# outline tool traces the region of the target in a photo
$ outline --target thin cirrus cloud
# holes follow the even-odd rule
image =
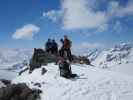
[[[59,20],[56,19],[61,19],[62,21],[62,28],[67,30],[80,29],[95,29],[99,31],[103,31],[108,29],[110,19],[111,21],[113,17],[122,17],[130,15],[133,15],[133,2],[131,0],[125,5],[127,6],[121,6],[119,2],[120,1],[116,1],[110,0],[108,3],[107,10],[103,11],[95,11],[93,10],[93,6],[96,1],[97,0],[63,0],[61,3],[61,9],[59,10],[54,10],[46,12],[43,13],[43,16],[48,18],[55,22]]]
[[[43,13],[43,17],[45,17],[53,21],[54,22],[60,21],[58,20],[61,19],[63,14],[64,13],[60,10],[50,10],[52,11],[44,12]]]
[[[24,27],[19,28],[13,33],[12,38],[15,39],[23,39],[32,40],[34,36],[34,35],[38,33],[40,29],[38,26],[32,24],[28,24],[26,25],[22,26]]]

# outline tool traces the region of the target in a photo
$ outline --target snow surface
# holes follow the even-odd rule
[[[19,74],[17,72],[13,71],[4,70],[0,70],[0,79],[4,79],[11,80],[17,76]]]
[[[111,70],[116,72],[120,72],[120,73],[133,76],[133,63],[128,63],[130,64],[121,64],[113,67],[108,70]]]
[[[59,71],[58,66],[53,64],[50,64],[46,66],[42,66],[44,67],[49,71],[43,75],[41,75],[41,68],[35,70],[30,74],[28,74],[28,71],[24,73],[20,76],[16,77],[12,82],[14,83],[18,83],[25,82],[29,86],[32,88],[39,88],[39,87],[32,85],[35,83],[39,83],[41,84],[41,88],[40,88],[43,92],[41,95],[41,100],[133,100],[133,76],[119,72],[117,72],[100,69],[99,68],[85,65],[76,65],[78,64],[72,65],[72,69],[73,73],[75,73],[79,75],[79,78],[75,79],[66,79],[62,77],[59,76]],[[131,67],[133,65],[132,63]]]
[[[17,74],[16,70],[20,70],[20,68],[22,68],[25,64],[26,62],[27,64],[32,55],[33,51],[32,49],[0,49],[0,79],[10,79],[8,80],[12,79],[17,76],[18,72]],[[8,70],[9,69],[11,70]]]
[[[112,48],[107,50],[101,51],[96,50],[92,53],[90,53],[89,58],[93,61],[92,63],[94,66],[83,65],[79,64],[73,64],[72,67],[72,72],[78,74],[79,78],[73,79],[66,79],[62,77],[60,77],[59,72],[58,66],[51,63],[46,66],[41,66],[49,70],[43,75],[41,75],[41,68],[34,70],[33,73],[29,74],[28,71],[24,72],[21,76],[18,76],[18,71],[20,71],[20,68],[24,68],[22,63],[25,59],[29,59],[33,53],[29,50],[21,50],[17,49],[11,50],[0,49],[0,68],[3,69],[8,68],[12,66],[13,69],[9,71],[10,70],[0,70],[0,78],[9,79],[13,79],[11,83],[21,83],[25,82],[26,84],[32,88],[38,88],[42,90],[43,92],[41,95],[41,100],[133,100],[133,47],[132,45],[123,43]],[[40,83],[41,87],[34,86],[35,83]],[[1,82],[0,83],[0,87],[3,86]]]
[[[28,60],[31,58],[33,51],[32,49],[0,49],[0,67],[3,66],[9,66],[10,64],[10,66],[18,63],[22,63],[23,61]]]
[[[114,47],[107,50],[104,50],[100,52],[94,52],[94,54],[92,54],[93,56],[90,55],[89,58],[92,59],[94,58],[92,57],[95,57],[93,61],[92,62],[93,65],[103,68],[112,68],[113,66],[117,66],[119,64],[133,63],[133,46],[130,44],[123,43],[118,45],[117,45]]]

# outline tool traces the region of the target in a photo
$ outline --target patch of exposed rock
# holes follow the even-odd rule
[[[1,80],[0,82],[3,84],[0,88],[0,100],[36,100],[40,99],[40,93],[43,91],[36,89],[31,89],[24,83],[14,84],[10,84],[10,81],[6,80]]]

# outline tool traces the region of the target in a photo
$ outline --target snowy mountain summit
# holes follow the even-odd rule
[[[101,52],[96,54],[96,58],[94,59],[92,63],[96,66],[99,66],[103,68],[108,68],[115,65],[127,63],[133,63],[133,45],[125,43],[121,43],[123,44],[115,45],[114,47],[107,50],[105,50]]]
[[[94,59],[90,59],[93,61],[91,65],[79,64],[75,63],[71,64],[71,67],[72,73],[78,75],[78,77],[74,78],[69,78],[71,79],[65,78],[60,76],[59,66],[54,64],[55,63],[50,63],[41,67],[37,68],[30,73],[28,69],[24,71],[21,75],[15,77],[12,81],[12,83],[25,83],[32,89],[37,88],[35,89],[39,89],[43,91],[41,95],[41,100],[132,100],[133,98],[133,73],[132,75],[133,67],[132,69],[133,63],[133,47],[131,44],[127,44],[123,43],[124,44],[117,45],[113,48],[100,52],[96,50],[96,51],[89,55]],[[111,70],[107,70],[99,68],[99,67],[106,68],[116,68]],[[46,73],[42,74],[42,69],[46,69]],[[28,66],[23,67],[24,68]]]
[[[41,95],[41,100],[132,100],[133,96],[133,77],[119,73],[111,71],[109,71],[101,69],[87,65],[73,65],[71,66],[72,70],[72,72],[78,75],[79,76],[78,78],[68,79],[64,78],[60,76],[59,71],[58,65],[55,65],[51,63],[46,66],[42,66],[42,67],[35,70],[30,74],[29,75],[28,71],[24,72],[21,76],[19,76],[12,81],[12,83],[25,83],[31,88],[36,88],[42,90],[43,92]],[[42,68],[47,68],[47,72],[43,75],[41,74]]]

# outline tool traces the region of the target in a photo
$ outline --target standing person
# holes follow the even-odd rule
[[[46,52],[51,53],[52,49],[52,42],[50,38],[49,38],[45,45]]]
[[[64,41],[61,37],[60,41],[62,45],[59,51],[59,54],[62,58],[64,55]]]
[[[58,52],[58,45],[54,39],[52,41],[52,54],[57,54]]]
[[[64,54],[66,51],[67,56],[70,62],[71,61],[73,60],[71,52],[71,47],[72,43],[70,39],[68,39],[67,35],[64,35],[64,39],[63,44]]]

